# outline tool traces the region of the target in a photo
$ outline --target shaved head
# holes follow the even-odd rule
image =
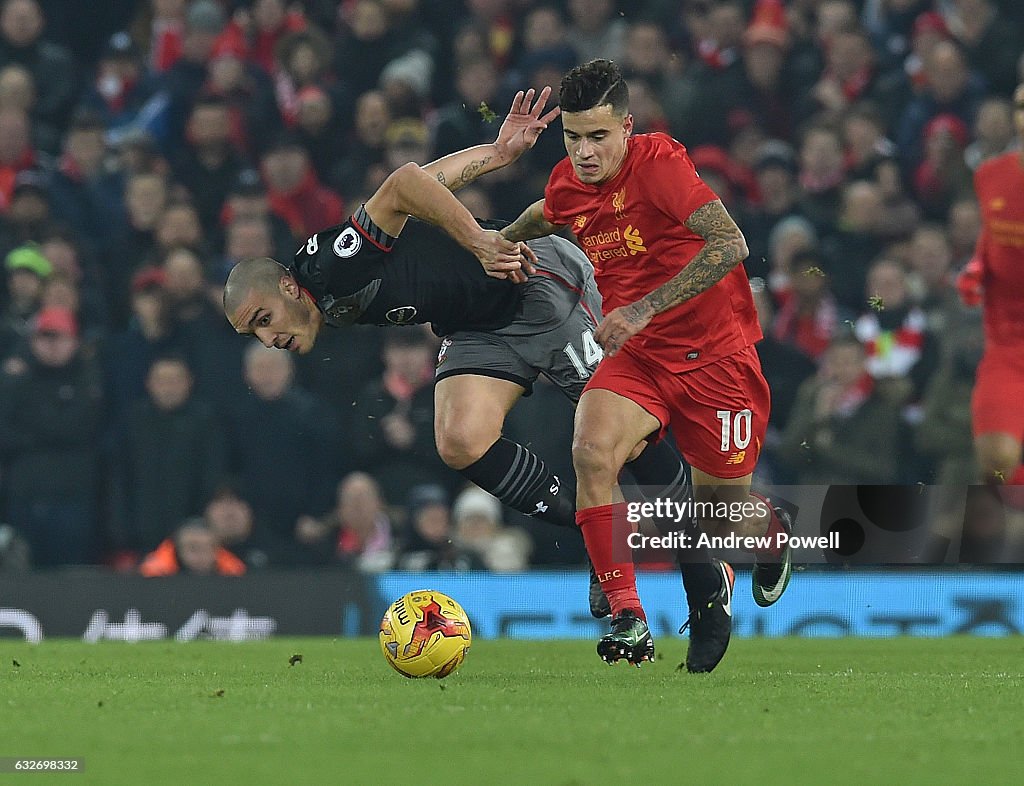
[[[225,316],[238,333],[254,335],[264,346],[304,353],[313,347],[323,319],[311,295],[302,288],[287,268],[269,257],[258,257],[243,260],[235,265],[229,274],[222,293]]]
[[[278,290],[280,279],[284,276],[290,276],[289,270],[273,259],[266,256],[239,261],[231,270],[224,287],[223,300],[225,314],[229,316],[235,312],[250,293],[255,291],[261,294],[269,294]]]

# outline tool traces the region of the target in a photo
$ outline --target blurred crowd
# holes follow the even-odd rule
[[[507,511],[442,465],[433,447],[431,379],[439,338],[422,328],[329,330],[312,354],[295,357],[237,337],[221,313],[220,288],[234,261],[264,254],[286,262],[310,233],[339,222],[398,167],[492,140],[516,89],[557,83],[572,65],[599,56],[617,60],[628,77],[637,132],[666,131],[679,139],[744,231],[752,254],[746,263],[766,337],[758,347],[773,394],[772,420],[758,480],[781,483],[972,483],[969,395],[982,346],[979,314],[958,305],[952,278],[971,255],[980,223],[970,175],[979,162],[1017,147],[1010,93],[1024,77],[1024,4],[1008,0],[269,0],[96,0],[85,10],[72,0],[0,1],[0,259],[3,263],[0,340],[0,565],[99,563],[156,576],[179,571],[235,573],[270,565],[355,565],[366,570],[443,567],[518,570],[528,565],[579,564],[584,554],[579,538]],[[553,127],[523,159],[458,194],[477,217],[511,219],[542,194],[549,170],[565,153]],[[510,433],[570,476],[571,408],[552,387],[541,384],[510,417]]]

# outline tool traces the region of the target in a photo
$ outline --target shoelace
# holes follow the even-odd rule
[[[687,619],[679,629],[677,634],[682,635],[690,626],[693,621],[699,622],[701,618],[702,607],[698,606],[690,610]],[[710,600],[704,608],[711,608],[715,600]]]

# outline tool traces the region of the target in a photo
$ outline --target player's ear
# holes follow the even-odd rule
[[[294,299],[298,300],[300,298],[301,290],[293,276],[289,274],[283,274],[279,280],[279,290],[281,294],[288,298]]]
[[[634,120],[631,112],[625,116],[623,123],[623,129],[626,137],[631,136],[634,126]]]

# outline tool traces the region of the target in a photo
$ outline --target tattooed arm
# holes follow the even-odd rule
[[[501,230],[501,234],[507,239],[513,241],[522,241],[547,236],[557,231],[559,227],[547,221],[544,217],[544,200],[541,199],[527,207],[519,217],[511,224]]]
[[[744,237],[720,200],[713,200],[694,211],[685,223],[690,230],[705,239],[705,246],[676,276],[635,303],[612,310],[595,332],[595,338],[609,355],[613,355],[634,335],[644,328],[654,316],[682,303],[706,291],[718,282],[749,254]]]
[[[446,156],[422,167],[452,192],[472,182],[480,176],[505,166],[515,161],[527,150],[533,147],[542,131],[557,117],[560,111],[557,107],[541,117],[541,113],[551,93],[550,87],[545,87],[534,102],[534,89],[517,93],[494,143],[472,147]]]

